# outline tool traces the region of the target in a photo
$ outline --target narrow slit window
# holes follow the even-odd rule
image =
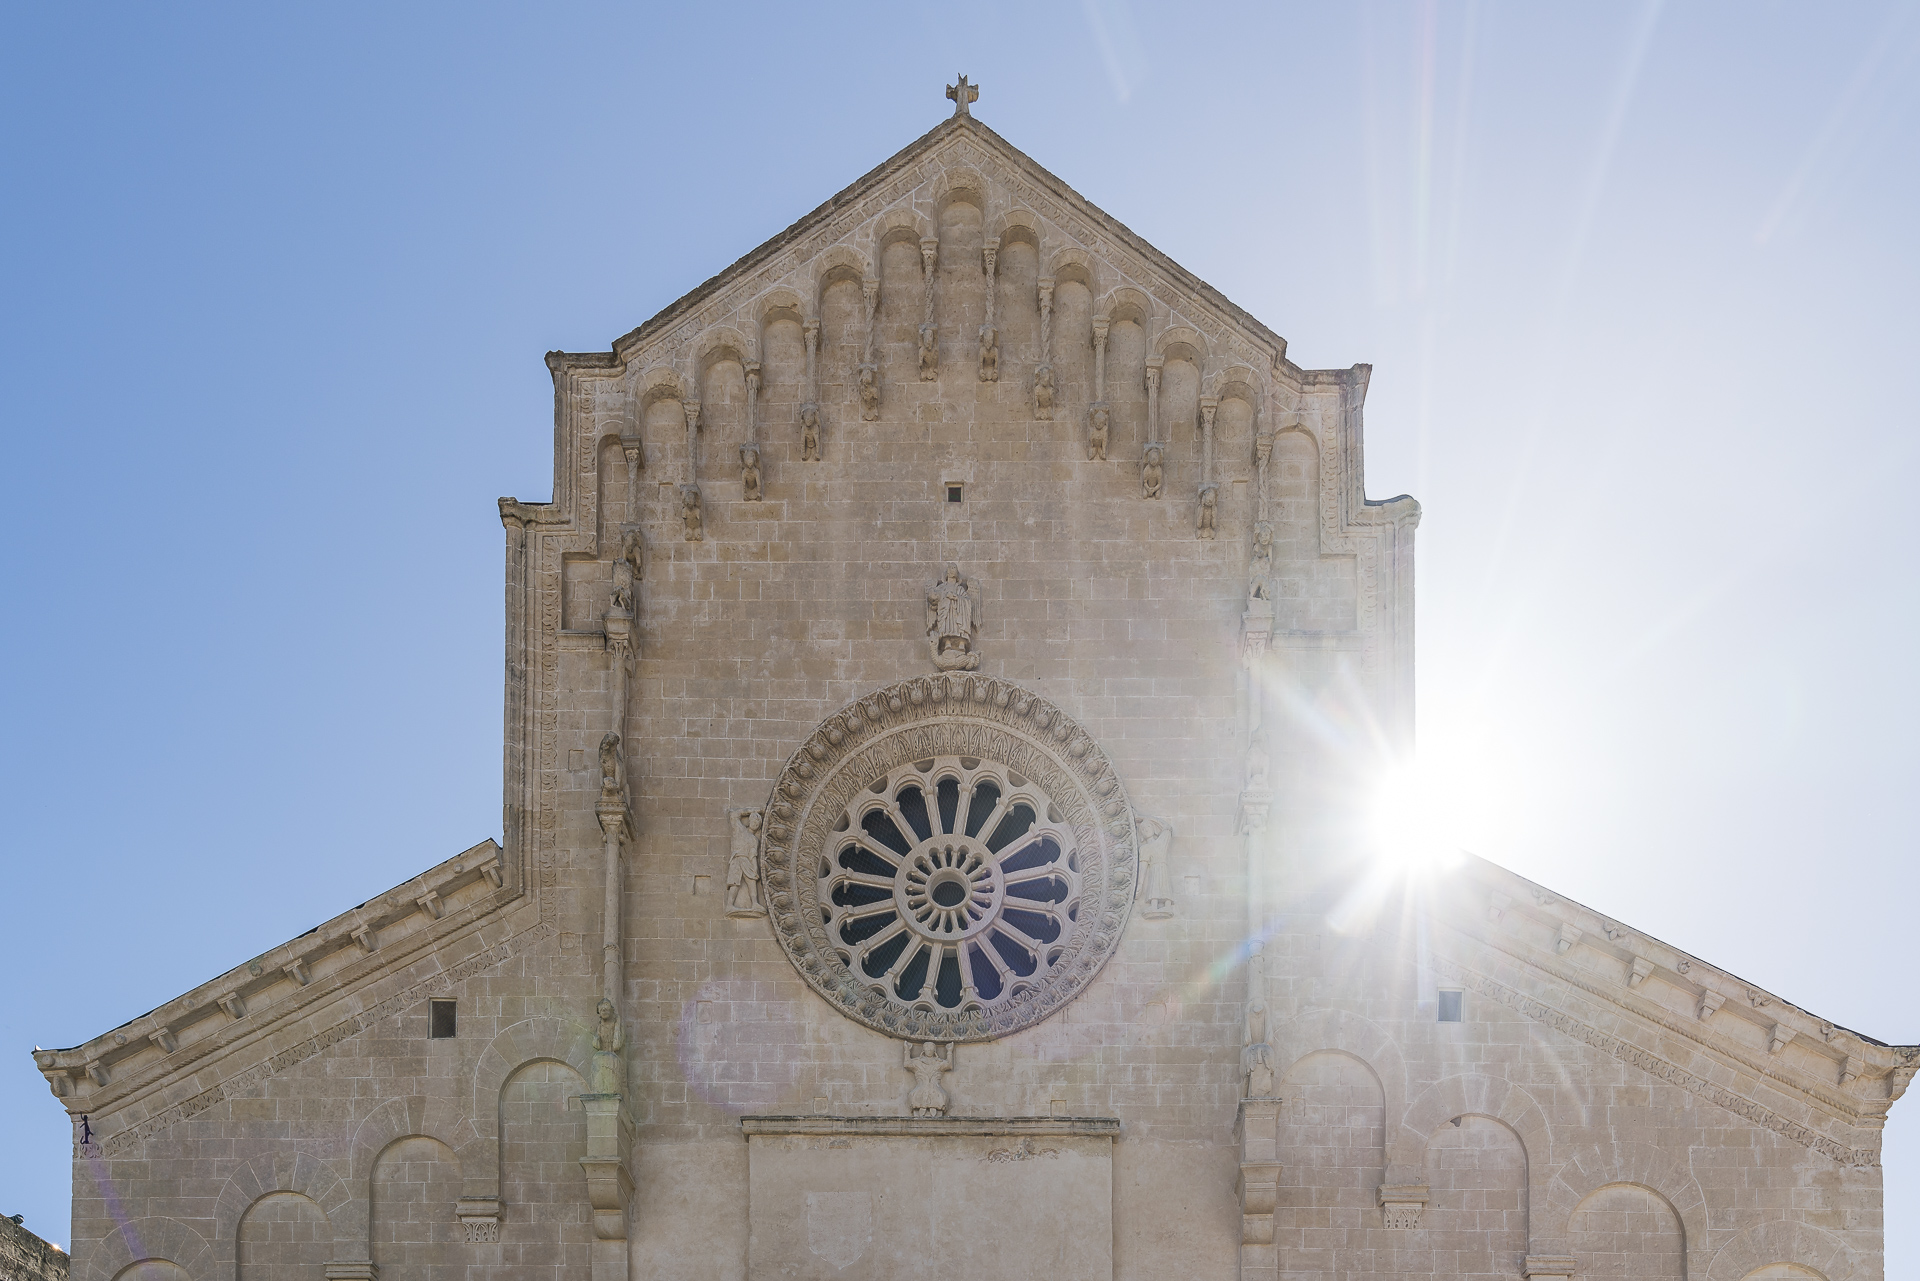
[[[1438,1022],[1462,1023],[1462,992],[1458,990],[1440,990],[1438,994]]]
[[[963,502],[963,489],[961,485],[955,484],[949,484],[946,489],[948,503],[957,504]]]
[[[456,1001],[435,999],[430,1001],[430,1038],[435,1039],[444,1039],[456,1037]]]

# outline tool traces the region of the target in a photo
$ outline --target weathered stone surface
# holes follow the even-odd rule
[[[506,500],[505,832],[87,1044],[35,1057],[75,1125],[74,1259],[78,1277],[646,1276],[1309,1277],[1880,1276],[1879,1130],[1917,1055],[1835,1027],[1712,966],[1483,862],[1413,882],[1373,876],[1351,802],[1412,735],[1414,501],[1367,501],[1360,476],[1367,369],[1301,370],[1282,340],[962,112],[601,354],[552,354],[557,462],[552,503]]]

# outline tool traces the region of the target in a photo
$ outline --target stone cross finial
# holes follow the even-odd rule
[[[978,86],[970,84],[966,75],[959,75],[957,85],[947,85],[945,97],[955,103],[954,116],[970,116],[970,104],[978,100],[979,94]]]

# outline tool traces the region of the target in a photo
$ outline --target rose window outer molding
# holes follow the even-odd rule
[[[772,926],[793,964],[811,988],[849,1017],[891,1036],[942,1041],[980,1041],[1010,1034],[1053,1015],[1089,984],[1117,946],[1135,895],[1138,856],[1133,812],[1120,777],[1094,739],[1058,706],[1011,682],[975,675],[947,674],[910,679],[868,694],[824,721],[783,767],[769,800],[761,855]]]

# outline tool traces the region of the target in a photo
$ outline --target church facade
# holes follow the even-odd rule
[[[1412,741],[1415,501],[1364,496],[1361,423],[1369,369],[1302,370],[1279,337],[983,126],[962,78],[952,118],[600,354],[552,354],[556,474],[550,503],[504,499],[506,624],[503,831],[117,1029],[35,1060],[74,1122],[73,1276],[88,1281],[539,1277],[1031,1281],[1394,1277],[1876,1281],[1883,1276],[1880,1131],[1920,1052],[1876,1042],[1486,862],[1387,874],[1360,820],[1361,797]]]

